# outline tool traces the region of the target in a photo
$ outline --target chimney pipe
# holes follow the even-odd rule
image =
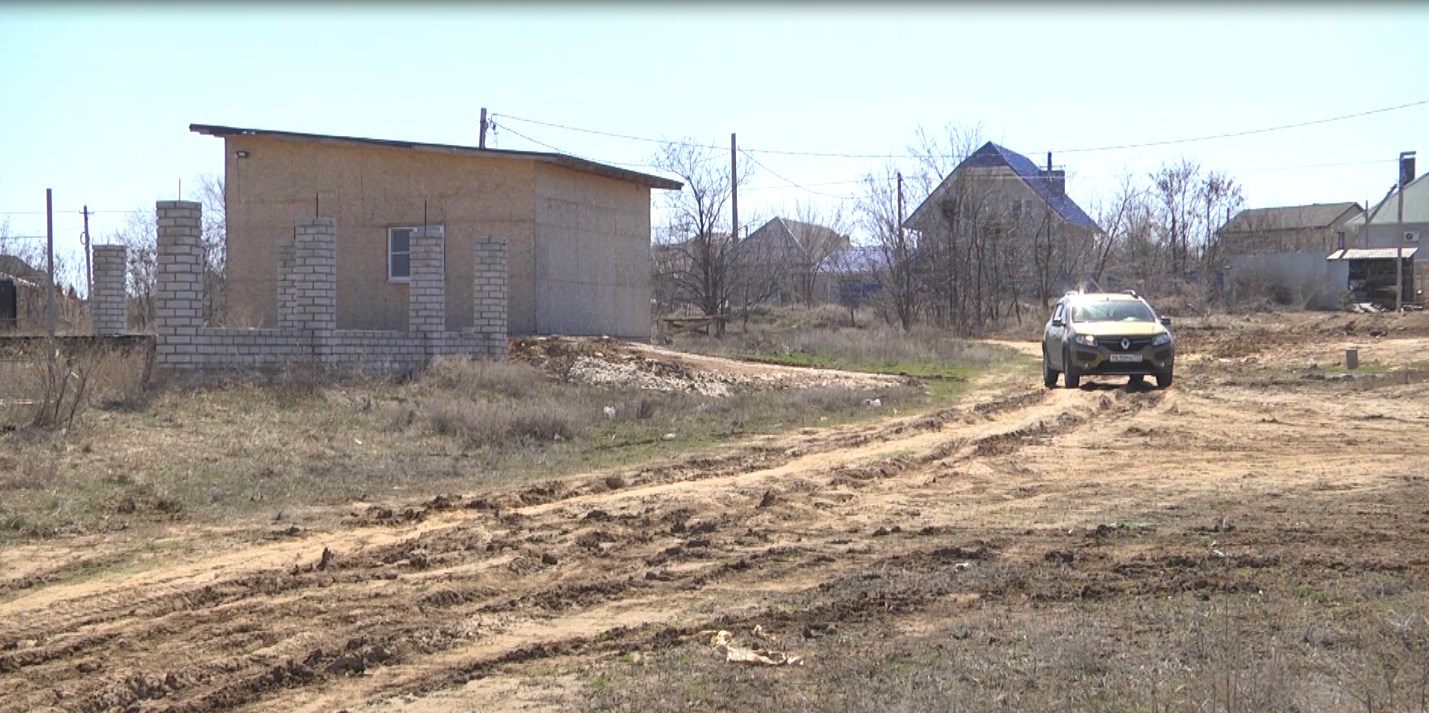
[[[1401,188],[1411,182],[1416,178],[1416,152],[1410,151],[1408,152],[1402,152],[1400,156],[1400,176],[1399,185]]]
[[[1047,161],[1046,170],[1050,172],[1052,169],[1052,152],[1048,151],[1047,154]]]

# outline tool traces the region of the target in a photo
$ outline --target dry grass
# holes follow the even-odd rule
[[[880,711],[1149,711],[1154,712],[1429,711],[1429,596],[1414,582],[1361,573],[1312,591],[1287,572],[1262,572],[1263,589],[1236,593],[1186,593],[1026,606],[1004,596],[1031,575],[1019,566],[991,565],[960,579],[935,571],[874,571],[779,602],[767,622],[789,618],[791,625],[773,627],[781,646],[807,658],[804,666],[768,670],[727,664],[701,640],[645,655],[644,667],[613,662],[584,672],[592,694],[590,710],[650,711],[757,710]],[[804,638],[805,622],[840,614],[821,610],[829,586],[861,589],[866,606],[854,625],[845,623],[816,638]],[[962,608],[939,604],[940,598],[976,593],[989,599],[985,604]],[[911,634],[904,621],[909,617],[935,623]]]
[[[847,312],[831,304],[809,309],[801,307],[762,308],[752,315],[748,328],[732,326],[722,339],[696,334],[680,335],[675,344],[686,351],[741,358],[753,358],[795,365],[828,367],[859,371],[908,374],[919,376],[966,376],[974,370],[1005,364],[1016,356],[1000,348],[973,341],[954,338],[947,331],[920,324],[907,333],[861,312],[857,327],[850,327]]]
[[[415,498],[623,465],[710,446],[726,439],[871,416],[874,412],[862,406],[866,392],[823,388],[713,397],[565,383],[529,365],[451,360],[411,380],[353,378],[332,383],[299,376],[269,383],[237,382],[199,386],[175,384],[140,395],[107,378],[92,394],[93,406],[65,433],[16,427],[0,437],[0,540],[106,530],[181,519],[203,522],[320,517],[332,506],[377,499]],[[886,405],[907,407],[925,398],[916,387],[900,387],[879,393]]]

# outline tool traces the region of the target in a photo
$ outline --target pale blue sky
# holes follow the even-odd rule
[[[1244,187],[1249,206],[1378,199],[1394,181],[1398,151],[1429,150],[1429,104],[1342,121],[1244,137],[1129,150],[1066,152],[1072,149],[1194,137],[1291,124],[1429,100],[1429,5],[1140,5],[822,4],[415,5],[164,5],[0,5],[0,207],[17,234],[42,234],[44,188],[54,188],[60,240],[77,242],[80,204],[102,211],[132,210],[175,195],[179,181],[222,171],[222,140],[190,134],[187,124],[200,123],[475,145],[480,106],[498,115],[497,148],[546,150],[514,132],[582,157],[620,164],[648,163],[657,146],[525,123],[516,117],[650,138],[683,138],[724,146],[736,131],[742,148],[854,154],[906,154],[918,126],[981,125],[985,136],[1042,163],[1048,149],[1069,172],[1068,190],[1089,212],[1126,172],[1139,175],[1183,156],[1231,173]],[[796,200],[851,206],[855,180],[888,160],[753,154],[771,170],[820,193],[801,191],[761,168],[741,198],[741,216],[791,214]],[[91,223],[97,243],[124,221],[122,213],[100,213]]]

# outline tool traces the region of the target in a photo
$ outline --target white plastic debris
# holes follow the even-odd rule
[[[603,412],[606,419],[614,419],[616,415],[616,411],[615,407],[611,406],[606,406],[603,408]]]

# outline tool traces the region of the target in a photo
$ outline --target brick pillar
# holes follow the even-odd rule
[[[125,284],[127,250],[122,245],[98,245],[93,247],[93,283],[90,296],[91,320],[95,335],[111,335],[124,333],[127,328],[127,302]]]
[[[445,247],[443,230],[439,228],[429,228],[425,230],[413,230],[410,240],[410,267],[408,335],[423,337],[430,345],[433,340],[438,340],[446,330],[445,303]],[[428,357],[434,352],[429,347]]]
[[[508,326],[507,305],[507,244],[505,239],[493,237],[478,237],[474,243],[474,279],[473,332],[484,337],[484,358],[505,360]]]
[[[293,312],[291,319],[296,327],[309,332],[314,340],[315,347],[328,339],[336,328],[336,238],[335,221],[330,218],[311,218],[297,223],[293,249],[293,263],[287,288]]]
[[[157,219],[157,268],[155,292],[156,360],[161,365],[181,367],[198,363],[192,347],[194,339],[202,325],[202,309],[204,254],[201,244],[201,209],[199,203],[190,201],[160,201],[156,203]]]
[[[291,241],[283,241],[276,246],[277,262],[277,299],[278,329],[296,331],[302,330],[304,326],[298,314],[296,299],[293,288],[296,281],[294,271],[296,261],[295,244]]]

